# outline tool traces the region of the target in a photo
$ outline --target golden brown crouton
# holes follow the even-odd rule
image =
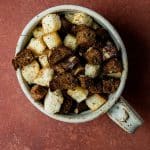
[[[77,44],[82,47],[86,47],[87,48],[91,46],[95,43],[96,39],[95,41],[96,35],[96,34],[92,29],[88,28],[82,30],[78,32],[77,33],[76,37],[77,39]]]
[[[102,83],[103,85],[103,93],[108,93],[109,94],[115,92],[119,86],[120,82],[120,80],[119,79],[111,78],[109,79],[103,79]]]
[[[51,55],[50,55],[48,59],[50,66],[55,64],[64,59],[65,58],[70,57],[68,56],[72,55],[72,53],[70,49],[64,46],[60,46],[62,47],[59,47],[53,50]]]
[[[89,64],[93,64],[96,65],[100,64],[102,60],[102,56],[99,50],[96,49],[92,47],[91,47],[86,51],[85,56],[85,57]]]
[[[35,59],[32,52],[30,51],[32,50],[27,49],[23,49],[25,50],[20,51],[12,61],[12,63],[14,67],[15,71],[16,70],[19,68],[23,68],[21,67],[25,66],[29,64]]]
[[[104,64],[103,69],[103,73],[106,74],[110,74],[115,73],[122,72],[122,67],[120,63],[117,59],[118,58],[113,58],[111,59],[107,62]]]
[[[44,98],[48,91],[48,89],[42,86],[38,85],[34,85],[31,89],[30,93],[31,91],[31,96],[32,96],[34,100],[38,101]]]

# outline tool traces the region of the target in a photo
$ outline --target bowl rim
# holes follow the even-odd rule
[[[21,34],[17,43],[16,50],[16,54],[21,51],[24,47],[27,41],[30,36],[30,34],[33,29],[39,22],[43,17],[49,13],[59,12],[66,11],[80,11],[85,13],[89,15],[93,18],[105,28],[107,29],[109,33],[112,37],[115,43],[121,51],[122,57],[123,67],[124,69],[122,73],[121,80],[120,84],[116,92],[111,95],[110,96],[108,101],[101,107],[97,110],[93,112],[89,111],[80,114],[74,115],[68,115],[48,114],[39,103],[35,102],[28,90],[27,85],[24,81],[21,74],[21,70],[19,68],[16,72],[17,78],[20,85],[25,95],[32,104],[39,110],[46,115],[56,120],[57,120],[70,123],[78,123],[90,121],[107,112],[116,102],[121,95],[125,86],[126,81],[128,72],[128,63],[126,49],[122,40],[120,36],[116,30],[107,19],[106,19],[100,14],[88,8],[76,5],[61,5],[53,7],[52,7],[45,10],[40,13],[31,19],[28,23],[24,28]]]

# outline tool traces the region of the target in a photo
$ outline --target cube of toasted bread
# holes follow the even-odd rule
[[[64,99],[62,94],[60,90],[55,90],[57,91],[52,92],[49,90],[45,98],[44,103],[44,110],[49,114],[53,114],[59,112]]]
[[[76,37],[70,34],[67,34],[64,40],[64,44],[65,46],[71,48],[69,49],[75,50],[77,47],[77,42]]]
[[[34,83],[42,86],[47,86],[48,87],[49,86],[49,82],[52,80],[54,72],[52,68],[51,70],[48,66],[47,68],[42,68],[39,72],[37,76],[34,80]]]
[[[43,28],[40,26],[36,27],[33,31],[33,36],[36,38],[41,38],[44,34]]]
[[[35,39],[37,38],[32,38],[29,43],[27,47],[27,49],[30,49],[34,54],[38,55],[42,54],[46,47],[46,46],[42,39],[41,38]]]
[[[94,78],[97,76],[98,76],[98,75],[100,71],[100,65],[98,65],[86,64],[85,67],[85,75],[89,77]]]
[[[47,93],[48,89],[42,86],[38,85],[35,85],[31,88],[30,93],[31,91],[31,96],[32,96],[34,100],[38,101],[44,98],[44,97]]]
[[[73,89],[69,89],[67,90],[67,94],[70,96],[79,103],[87,98],[88,92],[89,91],[81,87],[76,87]]]
[[[40,63],[43,68],[45,67],[49,67],[48,58],[49,57],[45,54],[41,55],[40,54],[39,58],[38,58]]]
[[[60,29],[61,27],[61,21],[59,15],[55,14],[49,14],[45,16],[42,20],[42,25],[44,32],[45,33],[49,33],[54,32]]]
[[[67,20],[74,24],[78,25],[82,25],[91,26],[93,21],[93,20],[90,16],[86,14],[81,12],[76,12],[78,13],[66,13],[65,17],[66,17]]]
[[[43,36],[43,39],[48,48],[50,49],[60,46],[62,43],[61,39],[58,34],[57,32],[53,32],[48,34],[47,34]]]
[[[30,84],[33,83],[34,80],[38,74],[40,69],[40,67],[37,61],[34,60],[31,64],[24,66],[21,70],[23,78]]]
[[[89,108],[93,111],[97,110],[97,109],[103,105],[106,101],[105,99],[98,94],[95,94],[86,99],[86,103]]]
[[[96,29],[100,28],[100,25],[99,25],[95,22],[92,23],[92,28],[96,30]]]

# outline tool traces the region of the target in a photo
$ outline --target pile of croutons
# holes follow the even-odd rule
[[[101,107],[106,102],[109,95],[117,90],[120,83],[120,78],[123,70],[122,65],[120,51],[116,47],[107,31],[93,20],[94,19],[88,15],[81,12],[63,12],[61,13],[49,14],[44,17],[32,32],[33,35],[26,47],[16,55],[12,62],[15,70],[21,69],[22,75],[24,79],[29,85],[31,94],[34,100],[42,103],[46,112],[52,114],[56,113],[61,114],[77,114],[90,109],[90,110],[94,111]]]

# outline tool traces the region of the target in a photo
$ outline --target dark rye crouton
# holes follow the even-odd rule
[[[69,33],[72,27],[72,24],[62,16],[60,17],[61,21],[61,28],[58,32],[61,37],[64,38],[68,33],[68,31]]]
[[[62,91],[62,92],[64,99],[63,104],[61,106],[60,112],[58,113],[63,114],[68,114],[74,111],[75,108],[77,104],[75,100],[74,100],[68,95],[66,91]]]
[[[118,58],[113,58],[109,60],[108,59],[108,63],[107,61],[103,66],[103,72],[104,74],[108,74],[122,72],[122,67],[120,63],[117,59]]]
[[[118,52],[117,48],[110,42],[107,42],[105,47],[102,48],[103,60],[104,61],[113,57],[116,57]]]
[[[88,89],[90,93],[94,94],[97,93],[102,93],[102,84],[98,81],[96,80],[95,82],[92,78],[85,76],[80,76],[79,79],[81,87]]]
[[[84,75],[85,71],[85,68],[84,67],[80,65],[77,65],[73,68],[72,73],[74,76],[80,75]]]
[[[80,63],[79,62],[79,59],[75,56],[73,56],[69,58],[63,62],[60,63],[53,66],[55,67],[53,67],[54,71],[58,74],[61,74],[65,72],[74,68],[76,64]]]
[[[104,79],[102,80],[103,88],[103,93],[105,93],[109,94],[115,92],[119,86],[120,82],[120,80],[118,79],[112,78],[108,78],[110,79]]]
[[[86,52],[84,55],[85,55],[85,57],[89,64],[93,64],[96,65],[100,64],[102,60],[102,56],[99,50],[96,49],[92,47],[90,47]]]
[[[55,64],[68,57],[71,55],[72,55],[72,53],[70,49],[64,46],[61,46],[57,48],[51,51],[53,52],[51,54],[48,58],[48,59],[50,66],[53,66]]]
[[[96,35],[99,42],[100,41],[104,42],[108,40],[109,39],[110,39],[109,33],[103,28],[99,28],[94,31],[96,31]]]
[[[12,61],[12,63],[14,67],[15,71],[16,70],[19,68],[23,68],[21,67],[25,66],[29,64],[35,59],[33,53],[32,54],[31,50],[27,49],[23,49],[25,50],[20,51],[15,57]]]
[[[83,29],[78,32],[77,33],[76,35],[77,43],[79,46],[88,48],[89,47],[93,45],[95,43],[96,39],[96,34],[93,30],[89,28],[84,28],[86,29]]]
[[[55,77],[50,83],[50,89],[53,91],[57,89],[65,90],[68,89],[72,89],[78,86],[78,80],[70,73],[66,73],[59,75],[55,76]]]
[[[38,101],[44,98],[48,91],[48,89],[42,86],[38,85],[34,85],[31,89],[30,93],[31,91],[31,96],[32,96],[34,100]]]
[[[84,111],[89,110],[88,106],[86,105],[85,101],[81,101],[83,102],[78,103],[76,109],[73,111],[78,114]]]
[[[78,33],[76,32],[79,32],[85,29],[89,29],[90,28],[84,25],[73,25],[71,29],[71,33],[75,35]]]

